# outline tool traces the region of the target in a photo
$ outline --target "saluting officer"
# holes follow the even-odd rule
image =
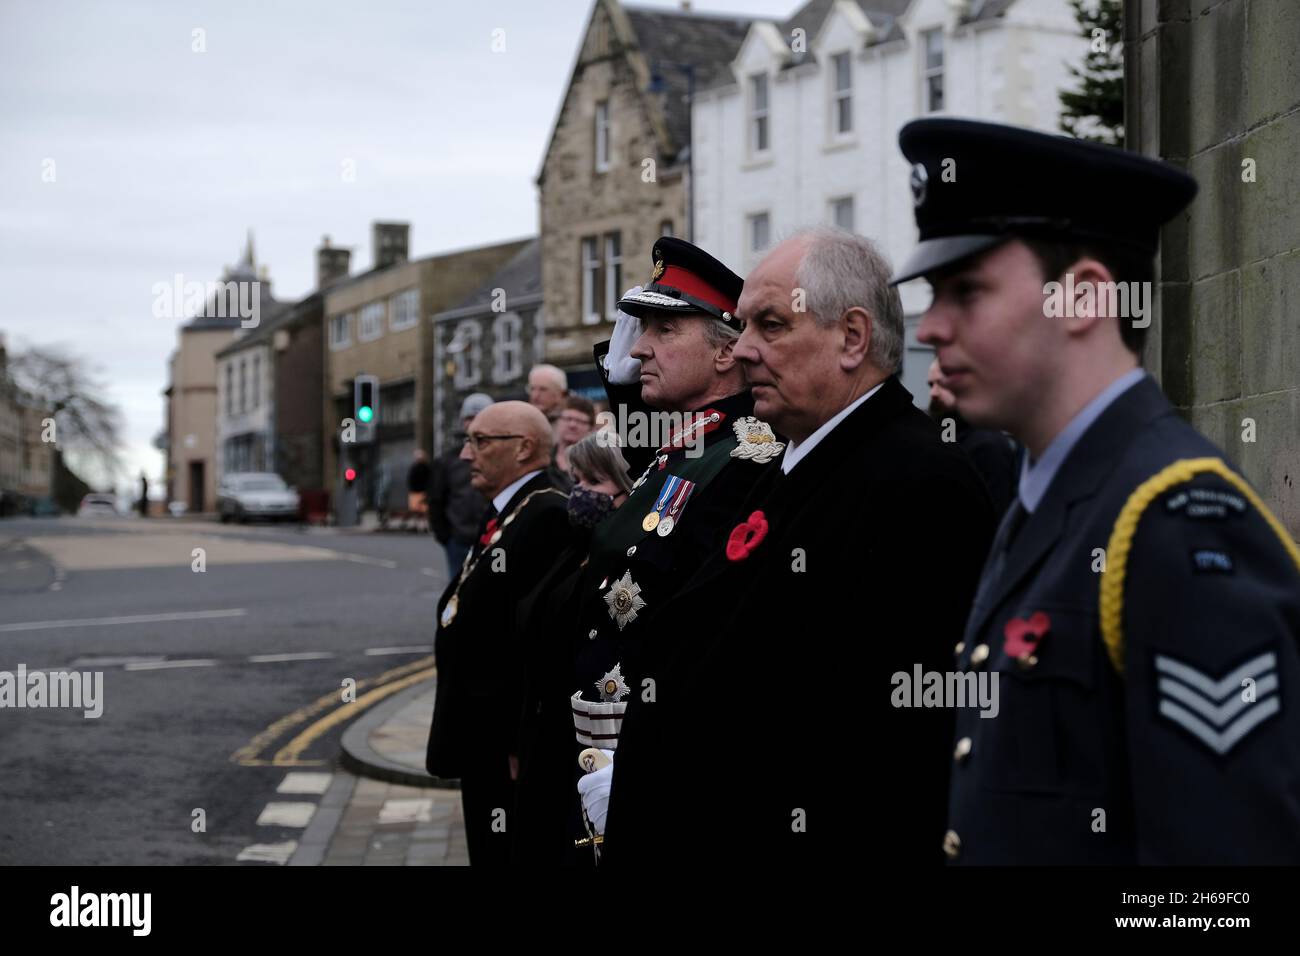
[[[741,330],[735,312],[743,280],[701,249],[680,239],[665,237],[654,243],[652,280],[618,302],[623,314],[611,351],[597,346],[597,363],[607,381],[614,419],[629,426],[622,438],[626,459],[643,465],[627,503],[598,526],[565,624],[574,628],[577,642],[571,702],[574,722],[574,772],[578,753],[587,746],[614,752],[629,696],[654,693],[637,680],[638,643],[657,639],[649,621],[710,551],[723,546],[735,505],[766,468],[774,468],[783,446],[767,425],[753,416],[753,402],[732,350]],[[602,829],[603,807],[592,809],[596,831]],[[644,439],[657,433],[661,441],[645,446]],[[680,427],[668,432],[668,424],[680,420]]]
[[[954,119],[909,122],[900,133],[901,150],[910,161],[920,243],[894,281],[924,276],[935,296],[919,327],[919,338],[934,347],[959,413],[977,426],[1005,429],[1027,447],[1016,498],[1000,525],[955,662],[960,671],[990,672],[999,679],[1000,712],[993,720],[958,711],[945,854],[958,864],[1300,863],[1300,654],[1300,555],[1293,540],[1220,450],[1183,421],[1139,364],[1150,298],[1158,230],[1192,201],[1196,181],[1173,166],[1122,150],[1016,128]]]

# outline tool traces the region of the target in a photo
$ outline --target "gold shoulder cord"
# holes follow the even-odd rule
[[[458,595],[460,587],[472,572],[484,554],[488,552],[489,548],[484,546],[475,557],[472,552],[467,554],[456,582],[456,586],[446,606],[454,608],[458,605]],[[502,522],[498,530],[503,531],[535,496],[550,493],[564,495],[556,488],[545,488],[532,492],[511,511]]]
[[[1137,525],[1146,509],[1155,498],[1173,486],[1183,483],[1202,473],[1213,473],[1221,477],[1246,497],[1278,537],[1296,565],[1300,570],[1300,550],[1282,525],[1250,486],[1219,458],[1207,458],[1177,460],[1143,483],[1129,496],[1116,521],[1106,549],[1107,571],[1103,576],[1100,591],[1100,622],[1102,637],[1112,664],[1120,675],[1124,675],[1123,597],[1127,559]]]

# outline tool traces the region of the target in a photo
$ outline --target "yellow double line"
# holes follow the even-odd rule
[[[376,677],[358,681],[355,689],[372,688],[352,702],[343,703],[331,712],[319,718],[302,730],[269,759],[258,756],[291,729],[339,703],[340,691],[331,691],[274,722],[231,755],[231,761],[244,766],[321,766],[325,760],[302,760],[301,756],[311,744],[335,726],[356,717],[379,701],[408,687],[436,676],[432,655],[387,671]]]

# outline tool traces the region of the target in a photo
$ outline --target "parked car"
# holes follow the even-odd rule
[[[49,497],[44,497],[33,500],[31,514],[35,517],[59,517],[63,513],[60,507]]]
[[[217,510],[222,523],[234,520],[245,522],[253,518],[266,518],[272,520],[296,520],[299,512],[299,497],[295,489],[289,488],[279,476],[273,473],[250,473],[231,473],[222,478],[217,487]]]
[[[84,496],[80,503],[77,513],[79,517],[96,516],[118,516],[118,512],[115,495],[92,493]]]

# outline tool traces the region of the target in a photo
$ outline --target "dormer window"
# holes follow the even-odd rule
[[[843,52],[831,56],[831,127],[835,136],[843,136],[852,132],[852,62],[849,52]]]
[[[766,152],[769,148],[769,81],[766,73],[751,75],[749,84],[750,98],[750,152],[757,154]]]
[[[922,84],[923,110],[927,112],[937,112],[944,110],[944,78],[943,74],[944,62],[943,32],[940,27],[920,33],[923,62]]]

